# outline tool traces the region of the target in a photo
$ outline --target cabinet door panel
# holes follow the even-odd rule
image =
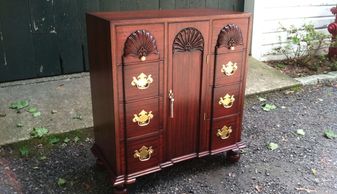
[[[172,90],[174,97],[173,107],[168,102],[168,125],[167,129],[168,141],[168,151],[170,159],[181,157],[185,155],[192,154],[197,152],[198,135],[201,125],[200,118],[201,114],[200,112],[201,108],[200,104],[202,91],[202,74],[205,62],[205,54],[207,49],[208,31],[208,22],[195,22],[191,23],[169,24],[169,72],[168,76],[169,82],[168,90]]]

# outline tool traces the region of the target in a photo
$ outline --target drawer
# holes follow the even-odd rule
[[[215,85],[221,85],[231,83],[238,82],[241,80],[241,76],[244,68],[244,59],[243,61],[244,56],[244,52],[234,52],[236,53],[225,54],[221,54],[215,55],[216,59],[215,70]]]
[[[219,55],[219,53],[224,53],[241,51],[247,47],[248,28],[249,18],[239,18],[237,19],[228,19],[214,20],[213,22],[212,43],[212,50],[214,49],[213,48],[217,48],[216,51]],[[229,46],[233,45],[233,47],[232,48]]]
[[[213,120],[211,133],[211,149],[213,150],[229,146],[235,144],[235,143],[240,141],[239,136],[240,130],[239,123],[240,121],[239,116],[230,116],[232,117],[228,117],[221,119]]]
[[[240,100],[240,85],[242,84],[235,84],[233,85],[228,86],[216,87],[214,89],[213,110],[213,118],[216,118],[226,116],[232,114],[238,113],[239,111],[241,98]]]
[[[158,166],[160,162],[161,150],[159,136],[155,136],[147,138],[129,141],[127,143],[127,169],[128,173],[133,173],[144,170],[154,167]]]
[[[154,99],[144,100],[132,103],[128,103],[124,106],[126,106],[126,126],[127,136],[128,138],[133,137],[144,135],[149,133],[158,131],[162,126],[162,115],[160,107],[163,104],[159,101],[159,97]],[[123,120],[120,121],[123,122]]]
[[[131,65],[124,65],[124,79],[125,97],[125,101],[136,100],[143,98],[154,97],[159,96],[160,86],[162,83],[160,76],[160,66],[163,66],[162,62],[155,62],[151,63]],[[123,89],[122,76],[120,76],[118,82],[119,80],[119,98],[121,102],[123,99]],[[122,72],[122,68],[120,66],[119,70],[119,74],[123,73]]]
[[[136,62],[139,63],[157,60],[162,60],[164,55],[163,51],[164,45],[163,41],[164,33],[164,24],[147,24],[145,25],[140,25],[116,26],[117,51],[117,64],[121,64],[123,60],[123,64]]]

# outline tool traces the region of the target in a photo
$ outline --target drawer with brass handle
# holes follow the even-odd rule
[[[131,165],[128,165],[128,173],[131,173],[147,169],[153,167],[158,166],[159,164],[159,159],[161,151],[161,149],[159,145],[159,140],[158,136],[154,136],[154,137],[143,138],[135,140],[129,141],[127,142],[128,146],[127,153],[127,157],[128,163]]]
[[[237,128],[239,120],[239,116],[230,116],[232,117],[228,117],[220,119],[213,119],[212,124],[212,132],[211,130],[212,136],[212,146],[211,144],[212,150],[213,150],[226,147],[227,146],[232,145],[237,139]]]
[[[240,85],[242,84],[233,84],[235,85],[216,87],[214,89],[213,110],[213,118],[216,118],[221,117],[239,112],[240,104],[240,98],[239,94],[240,90]]]
[[[243,63],[244,56],[244,52],[234,52],[236,53],[225,54],[221,54],[214,56],[216,57],[215,62],[215,80],[214,84],[217,85],[229,84],[230,83],[239,82],[242,78],[243,72],[242,72],[244,68],[242,67]]]
[[[156,99],[150,99],[126,104],[126,124],[127,138],[139,136],[158,131],[162,126],[162,116],[161,109],[158,107],[162,106],[162,102],[160,102],[159,98],[154,98]]]
[[[123,92],[125,93],[125,101],[129,102],[130,101],[136,101],[141,98],[145,98],[159,96],[160,92],[160,85],[163,83],[160,79],[160,67],[163,65],[162,62],[152,62],[154,63],[149,63],[130,66],[125,65],[124,70],[124,75],[119,77],[119,81],[122,86],[123,84],[123,79],[124,79],[124,92],[123,90],[123,86],[119,88],[119,98],[121,102],[123,99]],[[120,66],[120,75],[122,75],[122,69]]]

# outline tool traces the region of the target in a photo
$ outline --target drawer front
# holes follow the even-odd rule
[[[131,65],[124,65],[124,77],[125,99],[126,102],[134,100],[137,100],[141,98],[154,97],[159,96],[160,87],[159,87],[162,83],[160,77],[160,66],[162,66],[162,62],[156,62],[152,63],[141,64]],[[123,101],[123,90],[122,75],[119,80],[119,99]],[[122,72],[121,67],[119,72]]]
[[[161,152],[160,141],[158,135],[153,137],[143,139],[128,141],[127,144],[127,154],[128,168],[127,170],[129,174],[140,171],[145,170],[149,168],[155,167],[159,165]]]
[[[116,27],[117,49],[117,64],[125,63],[131,63],[135,62],[140,63],[163,59],[163,51],[164,45],[163,41],[164,33],[164,24],[149,24],[147,25],[141,25],[119,26]]]
[[[140,101],[126,104],[126,124],[127,136],[128,138],[133,137],[144,135],[153,132],[155,132],[162,128],[162,115],[161,110],[158,108],[162,106],[158,98],[154,99],[144,100]]]
[[[241,98],[240,93],[240,85],[242,84],[235,84],[233,85],[228,86],[216,87],[214,89],[213,110],[213,118],[216,118],[226,116],[232,114],[238,113],[240,109],[239,110],[239,106]]]
[[[212,132],[211,136],[212,140],[211,145],[211,149],[213,150],[221,148],[235,144],[235,143],[241,141],[239,140],[239,136],[238,134],[240,133],[239,124],[240,121],[239,116],[230,116],[232,117],[228,117],[221,119],[217,120],[213,120],[212,127]]]
[[[249,24],[248,26],[249,21],[248,18],[240,18],[238,19],[231,19],[213,20],[212,46],[211,48],[216,48],[218,54],[221,53],[235,52],[240,51],[246,48],[247,46],[248,28]]]
[[[237,53],[224,54],[220,54],[216,55],[215,74],[215,85],[221,85],[230,83],[239,82],[240,81],[244,66],[243,61],[244,56],[244,52],[235,52]]]

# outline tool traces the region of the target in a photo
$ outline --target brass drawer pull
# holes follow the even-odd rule
[[[224,139],[228,139],[230,136],[230,135],[232,132],[231,126],[227,127],[226,125],[224,126],[220,129],[217,130],[217,137],[219,137],[224,140]]]
[[[144,110],[137,114],[139,115],[135,114],[134,115],[133,122],[137,122],[139,126],[145,126],[149,124],[151,119],[152,119],[154,115],[153,116],[152,111],[147,112]]]
[[[231,95],[227,94],[223,97],[220,97],[220,99],[218,103],[220,104],[218,105],[221,105],[225,108],[230,108],[232,107],[235,100],[234,95]]]
[[[234,62],[230,61],[225,65],[225,64],[222,65],[221,72],[226,75],[229,76],[233,75],[238,68],[237,65],[237,63],[232,63]]]
[[[155,151],[152,148],[152,146],[148,147],[147,146],[143,146],[138,150],[133,151],[135,152],[133,156],[135,157],[133,158],[137,158],[141,161],[147,161],[151,158],[151,154]]]
[[[131,83],[132,86],[136,86],[139,89],[144,90],[142,89],[147,89],[153,81],[152,75],[150,74],[147,76],[146,74],[142,73],[138,75],[136,79],[136,77],[133,77],[133,81]]]

